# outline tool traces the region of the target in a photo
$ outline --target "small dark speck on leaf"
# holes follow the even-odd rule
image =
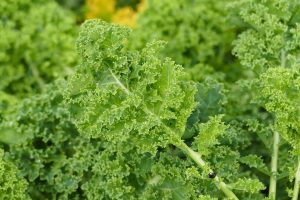
[[[214,172],[209,172],[208,177],[212,179],[216,177],[216,173]]]

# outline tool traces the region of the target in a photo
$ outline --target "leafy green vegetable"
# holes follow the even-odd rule
[[[45,84],[60,76],[69,74],[72,66],[76,63],[76,58],[74,41],[76,28],[72,14],[67,12],[51,1],[45,2],[38,0],[31,1],[29,0],[8,0],[0,2],[0,89],[8,94],[14,95],[18,97],[23,97],[28,95],[32,92],[38,92],[43,90]]]
[[[199,155],[187,146],[181,139],[184,132],[187,119],[195,106],[194,98],[195,88],[192,83],[183,79],[184,75],[181,68],[169,59],[161,60],[156,55],[156,49],[160,44],[149,44],[140,52],[128,50],[125,45],[128,30],[118,26],[109,25],[103,22],[95,20],[85,22],[79,36],[78,45],[79,53],[82,59],[76,74],[70,79],[68,87],[67,98],[71,111],[75,117],[75,122],[81,133],[91,138],[100,138],[118,147],[118,154],[125,153],[134,149],[139,153],[151,153],[154,157],[160,148],[164,148],[173,145],[181,149],[199,165],[202,169],[211,171]],[[217,176],[214,181],[229,198],[237,198]],[[84,83],[85,87],[78,87]]]
[[[46,88],[47,94],[38,95],[23,101],[12,115],[8,115],[0,127],[1,138],[3,142],[9,142],[14,141],[10,145],[9,159],[13,161],[20,170],[20,174],[29,182],[28,191],[32,199],[48,199],[57,198],[61,199],[80,198],[80,194],[76,192],[84,180],[85,172],[90,165],[90,159],[93,149],[88,147],[88,142],[85,138],[80,138],[77,130],[71,120],[68,112],[62,103],[63,98],[60,92],[62,88],[63,83],[58,83]],[[12,139],[3,141],[3,133],[9,131]]]
[[[183,80],[183,73],[181,67],[169,59],[164,60],[156,59],[154,45],[156,44],[148,45],[141,53],[134,51],[128,51],[124,46],[125,39],[129,30],[116,26],[110,26],[106,24],[95,21],[87,21],[83,26],[79,36],[78,45],[79,53],[82,59],[78,72],[71,78],[68,91],[69,101],[73,107],[79,108],[76,113],[76,125],[87,135],[94,138],[103,138],[118,142],[133,142],[142,152],[146,150],[156,152],[158,145],[163,147],[171,142],[177,144],[185,128],[186,120],[195,106],[194,100],[195,88],[191,82]],[[88,95],[89,101],[85,101]],[[84,85],[84,87],[78,87]]]
[[[186,68],[194,68],[199,63],[211,66],[216,69],[223,71],[230,70],[230,74],[225,74],[230,77],[236,69],[232,67],[233,60],[231,53],[231,43],[234,39],[236,32],[232,25],[228,22],[227,17],[230,13],[225,8],[228,1],[208,0],[177,0],[175,4],[173,0],[148,0],[146,10],[140,14],[135,32],[132,37],[132,41],[129,45],[140,49],[144,47],[147,42],[154,40],[162,40],[167,41],[166,48],[160,50],[163,57],[170,57],[176,61],[176,63],[182,64]],[[203,72],[193,74],[197,77],[203,75]],[[232,65],[226,65],[230,63]]]
[[[134,30],[97,20],[89,20],[83,23],[77,39],[77,57],[74,50],[77,26],[71,10],[83,11],[80,2],[57,1],[71,9],[67,12],[52,0],[7,0],[0,3],[0,199],[57,199],[150,200],[154,199],[173,200],[205,200],[228,199],[259,200],[298,200],[300,181],[300,69],[299,65],[300,33],[300,3],[296,0],[236,0],[232,1],[204,0],[147,0],[145,11],[140,13],[137,26]],[[118,1],[120,6],[126,1]]]
[[[0,151],[0,198],[4,200],[14,199],[19,200],[28,200],[30,199],[26,192],[27,186],[27,182],[23,179],[19,177],[17,168],[10,162],[6,160],[4,156],[4,152],[1,148]]]
[[[240,58],[242,64],[253,69],[254,72],[258,74],[256,79],[249,82],[249,86],[254,94],[253,99],[273,116],[273,123],[269,126],[273,132],[273,139],[271,168],[269,198],[276,199],[276,186],[278,174],[278,163],[280,152],[280,137],[284,138],[293,148],[294,155],[299,157],[299,116],[299,88],[297,87],[299,68],[297,58],[299,50],[299,43],[297,31],[299,26],[298,10],[300,7],[299,1],[272,0],[264,1],[250,1],[247,0],[234,2],[233,5],[242,7],[239,13],[240,19],[248,25],[247,30],[242,33],[236,41],[234,51],[235,55]],[[299,187],[299,178],[300,170],[297,170],[295,177],[295,182],[293,194],[293,200],[298,199]]]

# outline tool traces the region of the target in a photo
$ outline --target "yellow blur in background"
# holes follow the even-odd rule
[[[135,10],[134,8],[130,6],[126,6],[121,8],[117,8],[117,0],[87,0],[86,2],[87,10],[86,19],[100,18],[104,20],[123,25],[126,25],[133,28],[136,26],[137,14],[143,10],[146,4],[146,0],[141,0],[138,4]]]

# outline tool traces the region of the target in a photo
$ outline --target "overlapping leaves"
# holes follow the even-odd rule
[[[117,26],[109,25],[103,22],[95,20],[96,21],[88,21],[84,24],[78,40],[78,45],[79,53],[82,58],[78,71],[73,77],[69,83],[68,96],[71,108],[77,115],[76,123],[83,133],[95,138],[105,138],[113,143],[122,142],[128,146],[132,145],[137,146],[141,149],[155,152],[155,149],[159,146],[165,146],[172,140],[179,140],[185,128],[186,120],[195,106],[194,99],[195,88],[190,82],[183,80],[183,73],[181,67],[169,59],[161,60],[155,55],[156,49],[160,47],[159,43],[150,44],[140,52],[127,50],[125,46],[128,33],[128,29]]]

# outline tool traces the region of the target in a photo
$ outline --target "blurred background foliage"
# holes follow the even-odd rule
[[[43,92],[45,84],[51,83],[54,79],[65,76],[72,73],[72,68],[77,62],[77,58],[74,45],[77,29],[75,18],[73,13],[63,8],[53,1],[31,0],[9,0],[0,2],[0,88],[1,92],[0,99],[0,119],[1,117],[1,112],[9,109],[10,105],[18,102],[18,99],[22,99],[36,93]]]

